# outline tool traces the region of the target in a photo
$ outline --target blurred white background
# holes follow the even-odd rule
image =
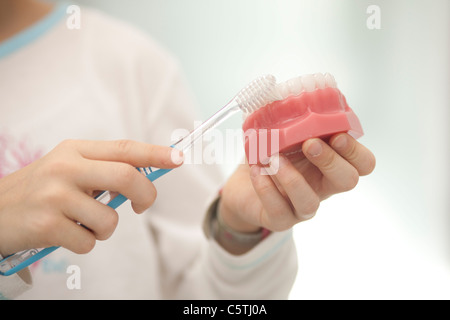
[[[370,148],[377,157],[377,168],[372,175],[362,178],[356,189],[333,197],[324,202],[315,218],[296,227],[295,232],[299,258],[299,274],[291,295],[291,299],[450,299],[450,193],[449,93],[450,75],[450,0],[339,0],[188,0],[81,0],[74,3],[91,6],[127,21],[145,31],[174,53],[179,59],[205,118],[214,112],[250,81],[263,74],[272,73],[280,80],[307,73],[329,72],[334,75],[349,104],[358,115],[366,134],[360,141]],[[371,4],[380,8],[381,29],[368,29],[367,22],[373,14],[366,11]],[[240,117],[227,122],[226,126],[240,128]],[[227,174],[234,168],[232,164],[224,167]]]

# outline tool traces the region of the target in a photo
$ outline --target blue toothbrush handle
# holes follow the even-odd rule
[[[14,274],[46,256],[54,251],[60,247],[57,246],[40,249],[31,249],[16,253],[9,256],[0,261],[0,276],[9,276]],[[128,199],[121,194],[119,194],[106,204],[114,209],[118,208],[121,205]],[[172,170],[173,169],[158,169],[146,175],[147,178],[152,182]],[[97,200],[102,194],[97,196]]]
[[[118,208],[121,205],[128,199],[124,196],[122,194],[118,194],[117,196],[113,198],[110,202],[107,203],[107,205],[114,209]],[[153,182],[154,181],[163,175],[167,173],[173,169],[159,169],[152,172],[145,176],[149,179],[149,180]]]

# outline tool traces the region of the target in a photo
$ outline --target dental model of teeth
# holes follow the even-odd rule
[[[328,73],[324,74],[317,73],[293,78],[275,85],[272,92],[273,99],[255,111],[246,115],[243,126],[247,159],[250,164],[267,164],[271,155],[278,153],[290,153],[301,152],[301,145],[305,140],[315,137],[326,139],[335,133],[346,132],[357,139],[363,135],[362,127],[356,115],[348,105],[344,96],[337,87],[337,83],[332,75]]]
[[[334,78],[331,74],[327,73],[324,75],[320,73],[315,74],[305,75],[304,76],[296,77],[281,83],[276,86],[277,91],[280,96],[280,100],[286,98],[291,95],[298,95],[305,91],[306,92],[311,92],[317,89],[332,88],[338,87]]]

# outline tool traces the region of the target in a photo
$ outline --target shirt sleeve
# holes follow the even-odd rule
[[[25,269],[20,272],[16,274],[9,276],[0,276],[0,300],[10,300],[14,299],[31,288],[32,286],[31,276],[28,269]],[[0,260],[4,259],[0,254]]]
[[[266,299],[270,298],[285,299],[290,290],[296,274],[297,267],[296,250],[292,248],[293,244],[292,237],[292,230],[284,232],[274,232],[270,233],[269,238],[265,237],[250,251],[245,254],[238,257],[227,252],[216,242],[214,227],[217,217],[217,203],[220,199],[220,195],[214,203],[210,206],[206,215],[204,223],[204,232],[214,249],[213,253],[215,266],[214,271],[219,272],[216,277],[222,281],[222,288],[232,288],[232,291],[228,293],[230,297],[246,299]],[[249,287],[249,283],[248,279],[255,277],[255,283]],[[287,277],[280,277],[279,274],[285,274]]]

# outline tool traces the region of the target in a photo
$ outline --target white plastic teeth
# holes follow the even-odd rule
[[[328,87],[333,88],[337,87],[336,81],[332,75],[328,73],[316,73],[293,78],[281,83],[277,84],[276,79],[273,75],[265,75],[255,80],[242,90],[238,94],[233,100],[235,101],[244,114],[244,118],[260,108],[270,103],[278,100],[282,100],[290,96],[295,96],[300,94],[303,92],[311,92],[317,89],[323,89]]]
[[[279,98],[278,100],[281,100],[293,95],[295,96],[300,94],[303,92],[311,92],[317,89],[323,89],[328,87],[335,88],[337,87],[337,83],[332,75],[328,73],[323,74],[321,73],[317,73],[315,74],[311,74],[305,75],[298,77],[293,78],[281,83],[277,84],[276,91],[278,92]]]

